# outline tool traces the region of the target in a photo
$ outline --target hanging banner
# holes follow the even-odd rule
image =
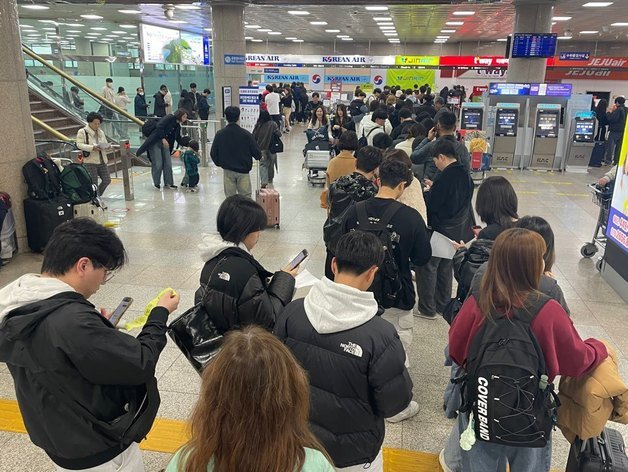
[[[591,57],[588,61],[580,60],[564,60],[559,57],[547,58],[547,67],[567,67],[590,68],[624,68],[628,67],[628,58],[624,57]]]
[[[405,69],[391,68],[386,71],[386,84],[391,86],[398,85],[405,89],[413,89],[414,85],[419,85],[428,84],[433,89],[435,89],[435,69]]]
[[[330,84],[334,82],[340,82],[344,84],[349,84],[354,85],[365,84],[370,82],[370,76],[366,75],[325,75],[325,83]]]
[[[628,70],[607,69],[601,68],[594,69],[574,68],[555,68],[546,70],[546,81],[553,81],[566,79],[570,80],[628,80]]]
[[[240,126],[248,131],[252,132],[258,119],[260,110],[259,103],[259,87],[239,87],[239,102],[241,114],[240,115]]]
[[[508,67],[509,60],[501,56],[440,56],[439,63],[440,67],[480,67],[478,68],[487,67]]]

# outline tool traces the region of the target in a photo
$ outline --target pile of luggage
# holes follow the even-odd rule
[[[74,217],[90,217],[100,222],[104,222],[104,211],[97,195],[97,187],[93,184],[88,172],[82,164],[70,163],[61,169],[47,154],[42,152],[23,166],[22,172],[28,186],[28,197],[24,201],[24,210],[27,233],[28,245],[33,252],[42,252],[56,227],[60,224]]]

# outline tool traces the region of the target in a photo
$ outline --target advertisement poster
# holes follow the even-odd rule
[[[607,228],[607,237],[613,240],[628,256],[628,157],[628,131],[625,131],[621,151],[617,175],[614,187],[614,191],[612,200]]]
[[[204,36],[190,33],[180,32],[176,30],[149,25],[142,24],[141,29],[142,41],[144,52],[144,63],[158,64],[209,65],[209,48]]]
[[[259,103],[259,87],[239,87],[239,103],[241,112],[240,119],[240,126],[248,131],[252,132],[258,119],[260,110]]]
[[[415,84],[421,85],[425,84],[429,84],[432,89],[435,90],[435,69],[403,69],[391,68],[386,71],[387,78],[386,83],[388,85],[398,85],[405,89],[413,89]]]

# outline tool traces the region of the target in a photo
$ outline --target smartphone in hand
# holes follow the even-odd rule
[[[124,297],[122,301],[114,311],[109,319],[113,326],[117,326],[121,318],[133,302],[133,299],[130,297]]]
[[[307,250],[305,249],[304,249],[290,262],[289,266],[290,270],[292,270],[301,264],[305,258],[307,258],[309,254]]]

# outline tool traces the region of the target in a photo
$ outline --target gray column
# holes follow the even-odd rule
[[[550,33],[552,29],[552,21],[554,0],[515,0],[515,16],[514,33]],[[508,73],[508,82],[531,83],[541,83],[545,82],[546,67],[546,59],[542,58],[528,59],[530,58],[511,58],[509,62]]]
[[[244,24],[244,12],[245,2],[236,0],[227,2],[212,2],[212,37],[213,59],[214,89],[216,112],[219,117],[222,112],[222,86],[232,86],[232,104],[237,105],[239,101],[238,87],[247,85],[246,65],[225,64],[225,55],[245,55],[246,51]]]
[[[27,250],[26,235],[22,201],[26,194],[26,187],[21,172],[21,168],[26,161],[35,157],[35,148],[33,127],[30,116],[30,108],[25,70],[22,53],[16,0],[1,0],[0,5],[0,35],[3,39],[3,45],[0,49],[0,80],[0,101],[3,110],[7,111],[0,119],[0,186],[0,190],[7,192],[12,197],[13,209],[16,220],[16,227],[19,245],[21,251]]]

